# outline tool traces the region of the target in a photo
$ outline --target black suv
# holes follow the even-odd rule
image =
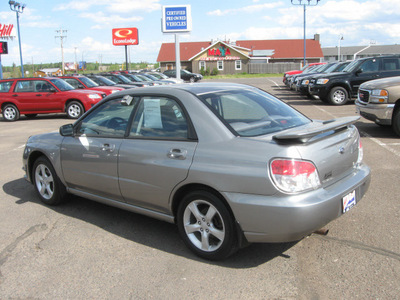
[[[202,75],[194,73],[192,73],[186,70],[181,69],[181,75],[180,77],[182,80],[192,82],[190,83],[196,82],[202,79]],[[164,74],[168,76],[168,77],[172,77],[176,78],[176,70],[168,70],[164,71]]]
[[[311,79],[309,86],[309,93],[312,95],[316,95],[324,102],[334,105],[342,105],[348,102],[352,98],[356,98],[359,86],[364,82],[375,79],[396,76],[400,75],[400,55],[392,55],[390,56],[385,56],[362,58],[356,60],[350,63],[342,72],[320,75]]]

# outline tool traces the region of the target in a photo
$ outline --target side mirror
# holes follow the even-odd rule
[[[57,90],[53,87],[50,87],[49,90],[49,92],[51,92],[55,93],[56,91]]]
[[[73,125],[71,124],[68,124],[61,126],[59,130],[60,135],[63,136],[73,136],[74,131],[73,130]]]
[[[356,77],[357,76],[363,72],[362,69],[358,69],[355,73]]]
[[[85,89],[85,86],[81,84],[79,84],[78,87],[78,89]]]

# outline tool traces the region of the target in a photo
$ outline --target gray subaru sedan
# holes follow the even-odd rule
[[[363,152],[358,131],[354,125],[359,117],[347,117],[325,121],[311,120],[270,94],[251,86],[225,83],[199,83],[125,90],[106,97],[73,124],[64,125],[56,132],[33,136],[28,139],[23,156],[23,165],[27,178],[33,185],[42,202],[48,205],[55,205],[64,201],[72,194],[176,224],[184,243],[198,256],[212,260],[224,259],[246,244],[254,242],[286,242],[299,240],[347,212],[359,202],[368,189],[371,169],[362,162]]]

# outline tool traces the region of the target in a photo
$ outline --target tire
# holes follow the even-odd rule
[[[343,105],[347,103],[349,99],[347,90],[345,88],[341,87],[335,87],[331,89],[331,90],[328,97],[329,103],[333,105]]]
[[[400,109],[397,109],[394,114],[393,118],[392,119],[392,127],[394,132],[399,136],[400,136]]]
[[[67,193],[65,187],[60,180],[57,175],[52,165],[46,157],[40,156],[35,162],[33,166],[33,172],[32,176],[35,189],[39,197],[42,202],[48,205],[58,205],[66,200]]]
[[[190,193],[185,196],[180,204],[178,209],[177,220],[179,232],[186,246],[198,256],[211,260],[221,260],[227,258],[237,250],[238,246],[237,236],[233,218],[228,210],[221,200],[212,193],[203,190],[199,190]]]
[[[195,78],[194,77],[190,77],[189,81],[190,83],[194,83],[195,82]]]
[[[84,114],[84,109],[81,103],[77,101],[73,101],[67,104],[66,110],[68,117],[72,119],[77,119]]]
[[[2,111],[3,117],[6,121],[12,122],[18,120],[20,116],[20,113],[17,107],[13,104],[7,104],[3,107]]]

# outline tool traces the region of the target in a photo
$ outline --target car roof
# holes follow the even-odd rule
[[[139,89],[129,90],[122,91],[118,93],[129,94],[135,93],[136,94],[164,94],[178,90],[186,91],[193,94],[198,96],[202,94],[213,93],[236,90],[252,89],[256,90],[258,88],[251,86],[242,84],[230,83],[219,83],[203,82],[205,83],[186,84],[186,83],[171,85],[163,85],[159,86],[143,87]]]

